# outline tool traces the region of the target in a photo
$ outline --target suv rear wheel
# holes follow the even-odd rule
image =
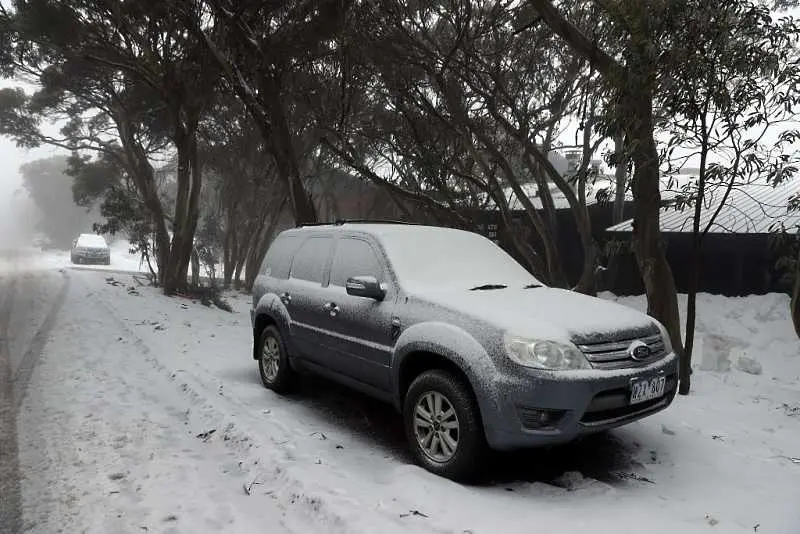
[[[487,448],[478,407],[470,388],[461,379],[446,371],[432,370],[422,374],[413,381],[406,396],[403,411],[406,435],[414,455],[419,464],[437,475],[456,480],[470,479],[476,477],[486,455]]]
[[[278,393],[285,393],[293,389],[296,383],[296,375],[289,362],[286,348],[279,331],[275,326],[268,326],[262,331],[259,341],[258,353],[259,355],[258,362],[261,379],[264,386]]]

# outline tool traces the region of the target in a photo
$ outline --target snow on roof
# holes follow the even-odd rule
[[[586,192],[586,199],[587,205],[591,205],[596,204],[602,201],[605,194],[610,191],[613,197],[614,184],[613,177],[602,176],[594,180],[587,183]],[[542,204],[538,189],[538,185],[534,183],[528,183],[521,186],[526,195],[531,201],[536,209],[542,209]],[[550,185],[550,192],[556,209],[569,209],[569,204],[565,196],[552,182]],[[503,194],[509,204],[509,209],[513,211],[524,210],[525,208],[511,187],[507,187],[503,189]],[[487,200],[488,209],[495,209],[495,203],[491,200]]]
[[[80,234],[80,235],[77,241],[78,246],[93,247],[107,247],[107,243],[103,236],[95,234]]]
[[[596,178],[587,182],[586,187],[586,202],[588,206],[605,202],[613,202],[616,187],[615,182],[615,177],[610,175],[601,175]],[[688,182],[697,178],[687,174],[671,174],[662,176],[661,181],[662,199],[671,199],[680,193],[680,188]],[[569,209],[569,204],[565,196],[554,184],[550,184],[550,190],[556,209]],[[521,186],[531,200],[536,209],[542,209],[542,202],[538,195],[538,188],[536,184],[531,183]],[[509,203],[509,210],[524,210],[524,207],[510,187],[504,189],[504,194]],[[632,191],[628,188],[625,192],[625,201],[629,202],[633,201]],[[489,202],[489,206],[493,207],[494,203]]]
[[[796,231],[800,225],[800,210],[789,210],[790,199],[797,198],[800,193],[800,177],[793,177],[774,187],[770,184],[763,182],[737,185],[732,189],[728,198],[710,229],[709,233],[738,233],[767,234],[782,224],[788,231]],[[661,232],[691,232],[692,226],[693,208],[685,205],[680,209],[673,205],[661,209]],[[706,227],[722,201],[725,189],[724,185],[715,185],[708,188],[701,214],[701,229]],[[606,229],[611,232],[632,232],[632,219]],[[662,193],[662,199],[674,198],[678,193],[672,188],[666,195]]]

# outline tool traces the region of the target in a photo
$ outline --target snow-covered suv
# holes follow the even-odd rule
[[[101,263],[106,265],[110,265],[110,249],[104,237],[100,235],[84,233],[73,241],[72,248],[70,253],[71,263]]]
[[[676,392],[677,360],[663,326],[648,316],[609,301],[544,286],[491,240],[473,233],[453,229],[401,224],[342,223],[295,228],[281,233],[269,249],[254,287],[251,315],[254,340],[253,358],[257,360],[264,385],[277,392],[289,391],[299,371],[313,371],[392,404],[403,414],[407,437],[418,463],[433,472],[457,480],[475,475],[487,448],[505,450],[568,442],[580,436],[623,425],[667,408]]]

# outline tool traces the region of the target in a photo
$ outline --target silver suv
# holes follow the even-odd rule
[[[658,412],[670,404],[676,392],[677,360],[663,326],[647,315],[602,299],[544,286],[491,240],[470,232],[444,228],[401,224],[344,223],[295,228],[281,233],[269,249],[255,284],[251,314],[255,357],[265,386],[279,393],[291,389],[299,372],[315,372],[394,405],[403,414],[406,434],[417,461],[428,470],[449,478],[464,479],[477,474],[486,449],[507,450],[568,442],[580,436],[616,427]]]

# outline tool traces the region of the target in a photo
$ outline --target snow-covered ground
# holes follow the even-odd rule
[[[502,455],[494,460],[494,481],[478,486],[461,485],[438,478],[411,464],[405,451],[400,420],[389,407],[319,380],[307,380],[299,394],[282,398],[262,388],[251,352],[247,295],[231,293],[232,314],[185,299],[164,297],[155,289],[137,286],[130,275],[68,270],[68,295],[31,378],[18,420],[24,518],[32,532],[314,532],[571,533],[576,532],[658,534],[717,532],[800,534],[800,346],[788,319],[788,297],[776,295],[731,299],[702,295],[699,301],[698,335],[702,341],[690,397],[679,397],[669,410],[615,431],[567,447]],[[643,310],[643,298],[624,298],[623,303]],[[737,363],[741,355],[761,364],[760,375],[752,362]],[[731,352],[730,369],[718,355]]]
[[[36,248],[23,249],[17,252],[27,256],[26,268],[37,270],[46,270],[62,268],[83,269],[107,271],[149,272],[147,265],[142,263],[139,254],[130,254],[130,244],[125,240],[119,240],[110,244],[110,265],[93,264],[89,265],[73,265],[70,260],[70,251],[52,250],[42,253]],[[4,258],[0,256],[0,273],[4,270],[5,263]]]

